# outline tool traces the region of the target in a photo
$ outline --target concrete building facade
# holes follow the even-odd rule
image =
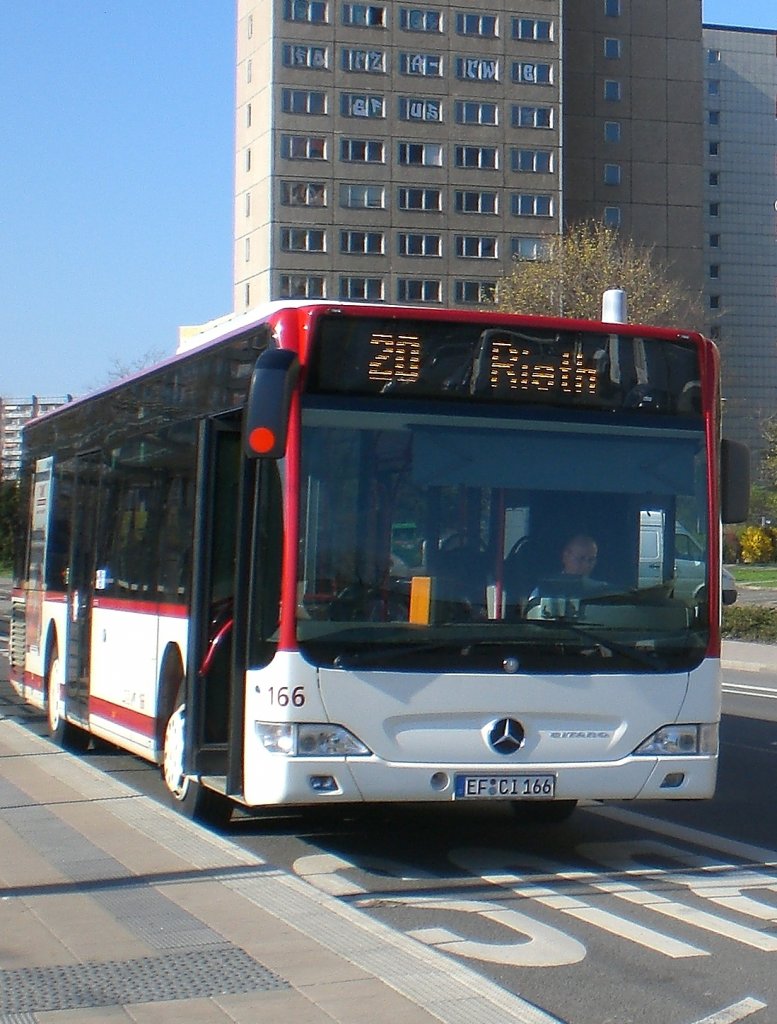
[[[723,370],[724,424],[727,435],[747,443],[757,457],[763,446],[763,422],[777,415],[777,32],[705,25],[703,33],[705,81],[704,147],[705,151],[704,222],[705,296],[710,315],[710,331],[720,343]]]
[[[593,218],[618,226],[636,241],[651,244],[694,288],[702,287],[701,13],[699,0],[493,0],[487,12],[466,3],[352,3],[341,0],[238,0],[237,50],[234,307],[237,313],[272,299],[311,297],[478,307],[488,302],[497,280],[512,269],[515,259],[532,259],[541,254],[544,239],[562,230],[564,223]]]
[[[35,417],[72,401],[72,394],[63,396],[41,397],[35,395],[21,398],[5,397],[0,399],[0,481],[18,480],[21,466],[22,444],[22,429],[25,423]]]

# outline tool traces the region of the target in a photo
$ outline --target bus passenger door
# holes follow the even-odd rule
[[[73,464],[73,495],[70,557],[67,575],[67,597],[68,621],[65,666],[66,703],[68,717],[87,723],[88,707],[92,613],[94,593],[95,553],[101,459],[100,454],[92,452],[79,457]],[[70,466],[64,467],[66,476]]]
[[[195,775],[226,776],[231,703],[234,622],[235,612],[235,570],[242,468],[240,416],[229,415],[202,422],[200,429],[194,548],[192,604],[190,623],[187,674],[187,718],[185,763],[187,772]]]

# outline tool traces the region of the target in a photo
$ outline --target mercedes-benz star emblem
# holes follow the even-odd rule
[[[525,731],[520,723],[510,718],[502,718],[495,721],[488,730],[488,741],[493,750],[502,755],[508,755],[517,752],[523,744],[525,736]]]

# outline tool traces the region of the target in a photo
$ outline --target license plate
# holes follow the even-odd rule
[[[554,775],[502,774],[480,774],[476,775],[456,775],[454,793],[456,799],[554,799],[556,778]]]

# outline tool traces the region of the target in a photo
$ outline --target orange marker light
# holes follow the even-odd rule
[[[272,430],[266,427],[258,427],[251,431],[249,438],[249,444],[251,449],[258,454],[263,454],[272,450],[275,443],[275,436]]]

